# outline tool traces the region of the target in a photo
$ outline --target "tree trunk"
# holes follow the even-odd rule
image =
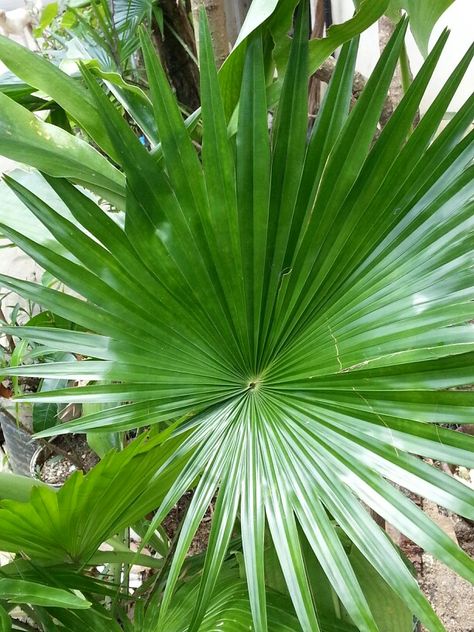
[[[199,73],[195,62],[190,55],[188,51],[196,56],[196,48],[193,30],[188,13],[182,3],[175,0],[160,0],[160,7],[163,13],[164,30],[162,35],[157,24],[154,22],[153,31],[154,41],[169,79],[175,90],[178,101],[191,112],[198,108],[200,104],[199,91]],[[178,35],[181,41],[179,41],[174,33]]]
[[[310,79],[309,86],[308,113],[310,117],[314,117],[319,108],[321,95],[321,81],[317,75],[318,74],[313,74]],[[319,38],[323,37],[325,28],[325,5],[324,0],[316,0],[315,13],[313,27],[310,37],[310,39]]]
[[[223,0],[225,8],[227,31],[230,45],[233,46],[237,38],[242,26],[251,3],[251,0]]]
[[[199,15],[201,7],[204,7],[208,19],[216,62],[218,67],[222,65],[229,53],[229,40],[227,32],[225,4],[223,0],[191,0],[196,43],[199,41]]]
[[[390,85],[385,114],[381,122],[382,126],[384,126],[392,114],[394,110],[403,97],[403,89],[400,68],[398,63]],[[379,44],[381,52],[385,48],[395,29],[395,25],[387,16],[382,16],[379,20],[378,28],[379,32]]]

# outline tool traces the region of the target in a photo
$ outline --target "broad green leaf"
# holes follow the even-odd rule
[[[20,80],[11,73],[7,72],[0,77],[0,92],[8,96],[15,101],[32,110],[36,110],[45,104],[44,100],[33,94],[35,92],[33,88]]]
[[[355,16],[343,23],[331,25],[326,37],[311,40],[309,47],[309,75],[313,74],[318,67],[341,45],[363,32],[383,15],[389,4],[389,0],[362,0],[358,5]],[[274,14],[275,10],[284,9],[284,3],[279,3],[274,0],[253,0],[233,51],[226,60],[220,70],[219,77],[222,88],[227,116],[230,117],[237,103],[238,95],[233,84],[233,78],[241,77],[244,63],[246,42],[249,36]],[[277,64],[280,70],[284,74],[289,52],[288,42],[283,43],[277,39],[278,53]],[[277,100],[282,84],[281,76],[270,89],[270,102],[273,103]]]
[[[398,21],[402,9],[407,11],[410,19],[410,28],[420,51],[426,57],[428,53],[428,47],[431,34],[436,23],[443,13],[453,4],[454,0],[430,0],[430,2],[421,2],[414,0],[391,0],[386,13],[392,20]]]
[[[254,0],[249,8],[235,45],[236,47],[272,15],[278,5],[278,0]]]
[[[173,445],[177,445],[176,440],[161,450],[158,440],[145,441],[147,436],[143,435],[121,452],[108,454],[86,477],[79,473],[73,474],[58,492],[35,483],[29,502],[3,501],[0,510],[0,545],[4,551],[22,552],[44,564],[45,561],[81,564],[87,563],[102,543],[125,526],[133,523],[153,508],[165,494],[169,482],[166,469],[161,477],[155,477],[157,468],[166,463]],[[8,475],[2,474],[1,481]],[[16,529],[21,522],[21,530]]]
[[[28,501],[34,486],[47,486],[40,481],[35,480],[22,476],[5,472],[0,472],[0,500],[9,499],[24,502]]]
[[[408,0],[408,4],[407,8],[410,16],[410,27],[420,50],[425,57],[428,53],[428,46],[431,33],[436,23],[443,13],[447,10],[454,0],[432,0],[429,2],[418,2],[415,0]]]
[[[39,432],[55,426],[60,422],[58,415],[58,404],[46,403],[44,404],[38,404],[34,405],[32,410],[33,424],[33,428],[34,432]],[[67,381],[63,379],[55,379],[48,378],[43,380],[40,390],[42,392],[46,392],[67,386]]]
[[[214,593],[209,611],[199,628],[200,632],[210,632],[216,629],[227,631],[249,629],[252,625],[252,619],[245,584],[230,566],[225,572]],[[197,581],[182,584],[178,590],[176,604],[170,610],[166,619],[166,629],[172,632],[184,632],[187,628],[198,589]],[[300,630],[296,617],[291,613],[291,606],[285,596],[272,591],[269,596],[269,622],[271,630],[277,632],[292,632]],[[334,628],[329,625],[323,628],[323,632],[333,632]],[[157,628],[149,626],[153,632],[157,632]],[[339,628],[339,632],[346,632],[346,628]],[[349,632],[354,631],[349,628]]]
[[[49,27],[58,14],[59,7],[57,2],[52,2],[43,8],[37,28],[37,33],[41,36],[43,30]]]
[[[71,257],[70,253],[63,248],[54,238],[50,232],[32,214],[26,206],[20,203],[17,197],[2,180],[0,184],[0,193],[2,200],[0,208],[0,222],[8,225],[17,230],[22,232],[28,237],[53,249],[67,257]],[[35,171],[27,171],[16,169],[8,174],[47,203],[59,213],[73,221],[73,217],[68,208],[40,174]]]
[[[124,182],[122,174],[114,167],[97,151],[81,139],[43,121],[4,95],[0,93],[0,105],[2,113],[0,124],[0,153],[9,158],[29,165],[56,177],[68,177],[120,207],[124,205]]]
[[[357,36],[378,20],[385,11],[389,3],[389,0],[362,0],[359,5],[355,14],[352,18],[341,24],[334,24],[328,30],[327,37],[312,40],[309,45],[309,71],[311,75],[336,48],[345,42]]]
[[[353,547],[349,556],[350,562],[366,595],[380,632],[413,632],[413,615],[403,602],[374,570],[367,562],[361,553]]]
[[[103,79],[110,90],[117,100],[135,121],[151,144],[155,146],[160,142],[156,132],[156,126],[154,121],[152,104],[143,90],[139,87],[125,81],[120,73],[111,71],[102,70],[97,60],[91,60],[86,63],[88,69],[93,71],[95,75]]]
[[[90,448],[102,459],[110,450],[121,450],[121,441],[120,434],[115,432],[96,432],[96,433],[87,433],[87,442]],[[81,417],[93,414],[104,410],[104,406],[99,404],[83,404]]]
[[[0,593],[4,599],[12,603],[36,605],[61,608],[74,609],[86,609],[90,607],[91,603],[75,594],[65,590],[28,581],[3,578],[0,578]]]
[[[70,77],[50,62],[27,48],[4,36],[0,36],[0,59],[13,73],[33,87],[47,94],[75,119],[84,130],[105,150],[113,155],[112,146],[105,130],[104,125],[87,91],[77,79]],[[2,109],[7,106],[2,103]]]

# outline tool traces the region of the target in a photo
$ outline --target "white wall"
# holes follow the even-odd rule
[[[434,29],[430,41],[430,47],[434,44],[444,28],[448,27],[451,32],[443,54],[442,61],[438,66],[422,103],[422,108],[426,108],[442,87],[456,65],[461,59],[473,41],[474,27],[474,0],[456,0],[441,17]],[[474,87],[474,63],[472,63],[465,77],[450,106],[450,111],[457,111],[472,92]],[[418,71],[422,63],[423,59],[411,35],[407,45],[413,70]]]
[[[448,27],[451,33],[445,48],[441,62],[435,72],[421,105],[421,111],[425,111],[435,97],[454,68],[473,41],[474,23],[474,0],[456,0],[440,18],[433,31],[430,42],[431,47],[444,28]],[[378,34],[377,25],[373,25],[362,35],[357,65],[358,70],[365,75],[369,75],[375,64],[379,55]],[[471,94],[474,84],[474,64],[473,62],[450,106],[450,111],[456,111]],[[332,0],[334,21],[339,22],[349,19],[353,13],[354,7],[352,0]],[[423,61],[422,57],[410,32],[407,41],[407,48],[413,73],[418,71]]]

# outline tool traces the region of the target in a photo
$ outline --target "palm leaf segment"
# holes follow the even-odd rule
[[[360,500],[467,579],[474,578],[471,560],[397,488],[401,485],[471,519],[474,515],[470,490],[413,455],[473,466],[473,439],[440,426],[445,423],[470,423],[473,394],[452,387],[473,382],[472,328],[466,323],[472,315],[472,133],[464,135],[472,119],[474,99],[469,100],[434,141],[435,133],[473,54],[468,52],[411,136],[412,121],[447,38],[443,33],[387,126],[373,144],[377,123],[403,41],[407,23],[401,21],[358,102],[349,114],[357,41],[345,46],[311,135],[307,138],[307,23],[298,18],[282,94],[269,136],[261,33],[248,42],[235,139],[229,139],[208,29],[203,19],[201,30],[202,151],[193,145],[165,76],[146,37],[142,42],[162,152],[150,154],[142,147],[95,82],[84,76],[127,179],[127,205],[124,231],[67,180],[50,179],[51,186],[69,207],[76,223],[69,222],[16,182],[9,182],[19,197],[72,255],[69,260],[3,226],[4,233],[87,301],[40,286],[3,277],[2,283],[81,325],[85,332],[30,328],[13,330],[16,335],[94,359],[18,368],[16,374],[90,379],[101,383],[37,396],[52,401],[109,402],[110,408],[66,425],[62,430],[128,429],[187,414],[178,431],[183,439],[157,472],[158,477],[177,458],[184,464],[158,510],[155,522],[160,522],[182,494],[198,480],[170,571],[156,630],[162,629],[186,550],[215,492],[217,501],[205,566],[189,630],[197,630],[212,593],[238,515],[240,522],[248,588],[255,630],[267,630],[264,543],[272,538],[301,629],[318,631],[317,598],[310,590],[299,535],[301,529],[353,622],[362,631],[378,630],[335,526],[336,522],[377,571],[431,631],[443,629],[394,547],[362,506]]]

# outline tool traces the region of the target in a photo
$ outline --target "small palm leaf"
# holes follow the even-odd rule
[[[471,423],[474,394],[459,388],[474,382],[472,319],[473,133],[465,135],[474,113],[472,97],[433,141],[445,112],[474,54],[467,52],[415,130],[411,126],[448,35],[441,36],[389,122],[374,143],[377,124],[408,25],[402,19],[352,112],[348,113],[357,41],[345,45],[309,140],[307,136],[306,101],[308,57],[306,3],[301,5],[289,62],[271,134],[268,130],[262,32],[256,31],[248,41],[235,140],[229,137],[208,28],[203,18],[200,39],[203,145],[196,150],[149,40],[141,35],[162,155],[161,161],[146,151],[88,72],[84,78],[127,179],[126,225],[121,229],[89,198],[65,180],[48,180],[75,217],[72,223],[18,183],[8,179],[11,189],[74,258],[70,259],[4,225],[0,230],[84,299],[3,276],[1,283],[86,328],[82,332],[32,327],[6,330],[10,333],[91,359],[82,362],[46,364],[12,369],[10,374],[87,379],[98,383],[22,398],[31,401],[111,403],[108,407],[61,427],[60,432],[131,429],[185,414],[185,418],[163,443],[154,476],[167,482],[151,528],[159,523],[188,488],[196,490],[179,537],[158,619],[161,630],[173,611],[173,594],[188,547],[211,499],[218,496],[201,584],[195,590],[189,631],[199,630],[211,600],[233,529],[239,521],[253,624],[260,631],[274,628],[265,580],[265,543],[272,539],[299,623],[304,631],[324,630],[306,567],[302,533],[354,624],[363,632],[375,632],[378,628],[340,537],[340,528],[386,583],[432,631],[444,630],[392,543],[372,519],[361,501],[465,578],[474,579],[473,561],[398,489],[407,488],[471,519],[474,515],[472,491],[416,456],[473,466],[473,438],[445,428],[444,424]]]
[[[217,629],[226,632],[252,629],[252,616],[245,582],[238,575],[236,571],[228,565],[223,571],[218,586],[214,592],[208,614],[204,618],[199,628],[200,632],[210,632]],[[199,582],[195,579],[181,585],[176,594],[176,602],[169,612],[163,628],[157,626],[150,615],[146,620],[151,630],[165,629],[170,632],[184,632],[189,629],[189,621],[199,589]],[[268,590],[268,617],[270,629],[275,632],[294,632],[300,630],[297,618],[292,612],[292,604],[286,596],[273,590]],[[335,626],[331,621],[323,620],[322,625],[322,632],[356,632],[356,628],[349,624],[338,622]]]
[[[34,487],[29,503],[12,500],[2,500],[0,512],[0,545],[3,551],[21,553],[43,565],[45,561],[49,563],[65,562],[80,567],[88,563],[104,541],[118,533],[120,529],[140,519],[162,499],[167,489],[166,479],[154,480],[154,475],[158,464],[168,459],[173,449],[171,444],[163,450],[160,444],[162,440],[159,436],[147,442],[143,434],[120,453],[110,453],[85,477],[80,473],[73,474],[58,492],[44,485]],[[21,570],[22,577],[28,576],[28,568]],[[176,448],[182,440],[174,441]],[[61,577],[59,569],[54,577]],[[17,562],[11,566],[18,570]]]

